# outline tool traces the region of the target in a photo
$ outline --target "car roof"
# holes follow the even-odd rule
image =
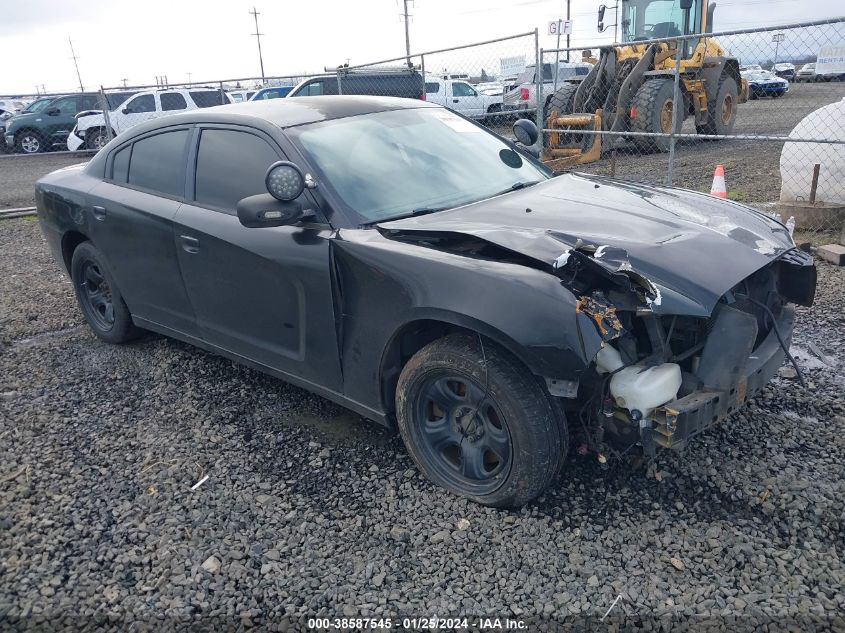
[[[393,97],[359,96],[331,96],[297,97],[235,103],[187,111],[158,119],[136,126],[140,133],[156,128],[177,124],[202,123],[248,123],[260,120],[282,128],[382,111],[441,106],[420,100]]]

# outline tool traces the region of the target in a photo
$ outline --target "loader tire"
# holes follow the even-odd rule
[[[643,133],[656,133],[669,134],[671,130],[674,86],[672,79],[661,78],[646,81],[637,91],[632,102],[631,131]],[[665,152],[669,150],[670,142],[668,137],[652,136],[654,137],[636,136],[632,140],[639,148],[649,151]],[[675,127],[675,133],[680,133],[683,121],[683,110],[681,106]]]
[[[719,82],[718,88],[714,99],[708,101],[708,120],[706,124],[696,126],[696,130],[699,134],[718,135],[729,135],[733,130],[736,120],[738,97],[738,89],[736,81],[733,77],[724,74]]]
[[[571,114],[573,113],[574,100],[579,84],[569,83],[564,83],[558,89],[548,100],[546,106],[543,119],[544,127],[548,127],[548,118],[552,112],[556,112],[560,115]],[[562,134],[560,136],[560,141],[561,145],[572,145],[579,144],[589,147],[591,136],[582,134]],[[550,135],[543,133],[543,145],[547,148]]]

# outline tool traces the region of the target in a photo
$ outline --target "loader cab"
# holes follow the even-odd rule
[[[706,6],[704,0],[621,0],[622,15],[621,19],[622,43],[631,43],[653,39],[675,37],[702,32],[704,25],[702,6]],[[685,11],[689,6],[689,12]]]

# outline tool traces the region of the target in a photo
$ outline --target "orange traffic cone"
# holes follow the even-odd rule
[[[724,166],[720,164],[717,164],[715,169],[710,195],[721,198],[727,198],[725,175]]]

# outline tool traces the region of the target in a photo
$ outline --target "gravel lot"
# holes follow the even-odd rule
[[[0,209],[30,207],[35,205],[34,194],[34,183],[43,176],[57,169],[89,160],[90,156],[83,153],[76,154],[46,154],[30,156],[22,155],[16,155],[0,156]]]
[[[741,412],[694,442],[684,455],[662,453],[649,470],[618,461],[603,469],[591,458],[571,454],[565,472],[546,497],[516,513],[487,509],[443,493],[419,477],[396,436],[320,398],[183,344],[152,335],[124,348],[102,344],[83,326],[68,282],[50,258],[34,220],[0,221],[0,623],[0,628],[25,628],[19,618],[42,630],[124,629],[128,619],[167,630],[189,622],[226,629],[291,622],[302,627],[302,616],[488,615],[527,618],[535,622],[604,614],[620,595],[610,617],[637,616],[657,627],[655,615],[687,617],[746,630],[783,630],[788,623],[823,631],[845,627],[845,531],[845,401],[843,397],[845,350],[845,270],[821,264],[817,307],[801,310],[794,348],[810,385],[805,393],[794,380],[779,378]],[[810,342],[830,356],[830,367],[808,352]]]

